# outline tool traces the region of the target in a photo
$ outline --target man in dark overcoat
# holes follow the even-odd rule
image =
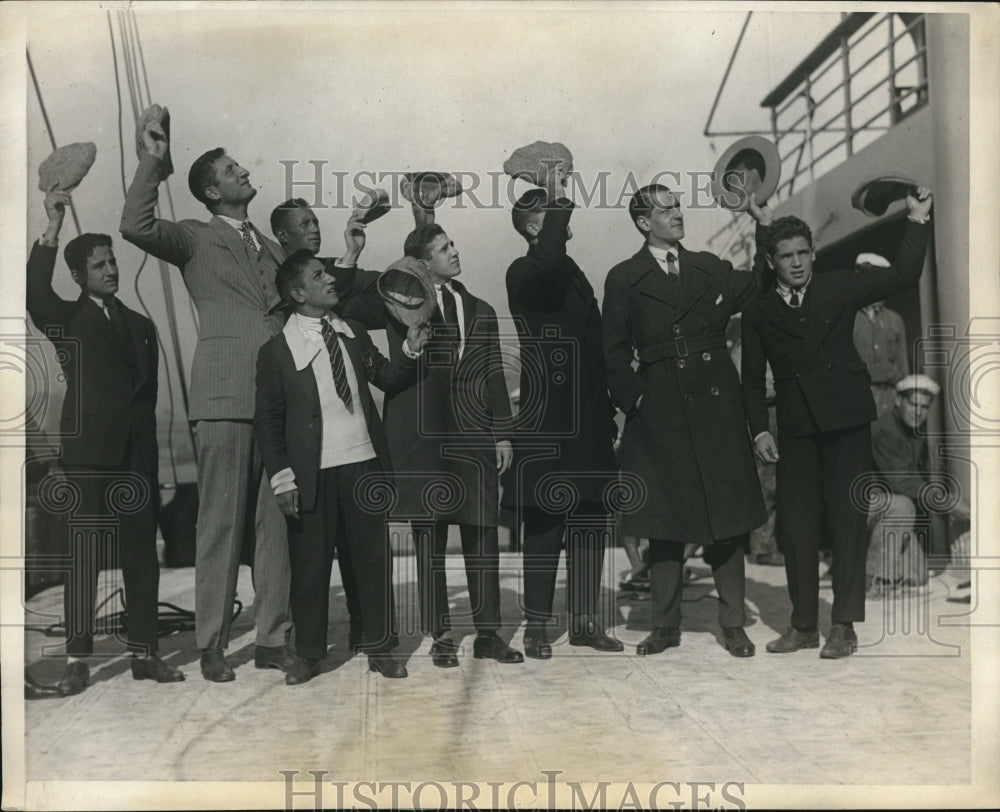
[[[503,372],[496,314],[492,306],[470,293],[456,278],[461,272],[458,250],[440,225],[430,223],[417,227],[405,240],[404,254],[421,262],[437,296],[431,321],[432,337],[417,365],[417,383],[385,398],[384,425],[396,478],[397,499],[391,518],[411,521],[416,552],[422,628],[435,638],[430,651],[436,667],[457,667],[457,647],[448,633],[451,626],[445,567],[448,525],[459,525],[473,621],[477,632],[473,656],[510,664],[524,661],[521,653],[506,645],[497,633],[501,625],[500,611],[498,522],[499,476],[509,467],[513,452],[510,439],[511,409]],[[386,328],[391,361],[399,361],[407,329],[392,318]]]
[[[645,504],[623,518],[623,533],[650,539],[650,572],[653,628],[636,652],[645,656],[679,645],[685,543],[703,545],[719,596],[719,618],[726,648],[735,656],[752,656],[755,649],[743,630],[745,593],[743,547],[747,533],[767,520],[742,407],[739,379],[726,348],[724,332],[729,318],[758,296],[764,264],[759,251],[752,273],[741,272],[711,253],[689,251],[680,243],[685,231],[677,197],[665,186],[654,184],[639,189],[630,201],[630,216],[646,241],[636,254],[610,270],[605,284],[603,341],[608,383],[614,403],[626,413],[622,470],[640,478],[645,487]],[[770,211],[751,202],[750,212],[760,228],[770,222]],[[631,364],[637,355],[638,370]]]
[[[568,575],[569,645],[587,646],[604,651],[622,651],[622,644],[606,635],[598,618],[598,602],[608,520],[608,490],[615,477],[613,446],[616,430],[605,380],[601,342],[601,314],[590,282],[567,252],[573,204],[562,193],[568,169],[561,164],[550,171],[546,189],[532,189],[520,197],[511,216],[515,228],[528,242],[528,252],[511,264],[506,277],[509,307],[518,329],[521,358],[519,415],[516,442],[513,487],[505,490],[504,499],[519,507],[524,527],[524,563],[525,655],[544,660],[552,655],[545,627],[551,621],[556,577],[564,537]],[[572,504],[560,503],[565,488]]]

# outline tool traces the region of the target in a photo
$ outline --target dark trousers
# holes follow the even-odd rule
[[[301,512],[300,519],[288,519],[288,540],[291,575],[291,607],[297,655],[320,660],[326,656],[330,579],[335,550],[341,561],[341,573],[350,573],[343,587],[347,596],[352,595],[362,622],[362,649],[370,653],[389,651],[396,646],[394,608],[391,578],[391,556],[389,550],[385,514],[368,513],[358,505],[354,490],[357,480],[366,474],[382,471],[377,459],[320,470],[317,486],[317,501],[312,511]]]
[[[524,527],[523,557],[525,618],[529,626],[541,626],[552,620],[553,599],[562,543],[565,535],[567,574],[567,608],[571,632],[582,630],[583,626],[597,616],[604,553],[605,537],[608,527],[608,517],[595,514],[593,523],[582,524],[575,520],[567,527],[567,515],[549,513],[537,507],[525,507],[523,511]]]
[[[102,567],[121,567],[127,611],[127,645],[130,650],[143,654],[157,652],[157,610],[159,571],[156,549],[156,533],[159,499],[158,475],[140,472],[134,454],[134,444],[130,442],[129,464],[116,467],[72,467],[65,471],[71,486],[79,495],[79,502],[69,519],[69,551],[73,566],[64,576],[64,608],[67,654],[78,657],[92,654],[98,577]]]
[[[803,630],[815,628],[818,622],[819,546],[825,532],[832,546],[833,558],[832,586],[834,595],[832,623],[846,623],[864,620],[865,570],[867,539],[867,497],[852,498],[852,484],[873,469],[870,424],[842,430],[817,433],[802,437],[781,435],[778,442],[780,459],[777,464],[777,524],[779,545],[785,557],[787,581],[792,608],[792,626]]]
[[[500,629],[499,558],[499,546],[496,528],[459,523],[460,534],[473,622],[478,633],[492,632]],[[443,636],[452,626],[448,605],[447,580],[445,570],[448,522],[416,522],[411,522],[416,554],[418,589],[422,630],[436,638]]]
[[[744,545],[747,537],[742,535],[705,545],[703,559],[710,565],[719,599],[719,623],[722,628],[742,627],[745,621],[745,574]],[[652,623],[654,627],[676,627],[681,625],[681,603],[683,590],[684,542],[651,539],[649,544]]]

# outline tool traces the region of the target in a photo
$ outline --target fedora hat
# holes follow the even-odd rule
[[[899,174],[880,173],[865,180],[855,189],[851,196],[852,206],[869,216],[876,217],[883,215],[891,203],[903,199],[909,195],[915,193],[918,185],[914,180]]]
[[[54,189],[61,191],[68,192],[76,188],[89,171],[96,158],[96,144],[89,142],[76,142],[59,147],[47,157],[38,168],[40,190],[46,193]]]
[[[558,142],[536,141],[528,145],[515,149],[509,158],[504,161],[503,168],[505,173],[513,178],[521,178],[537,186],[544,185],[545,169],[546,165],[555,165],[561,162],[567,167],[571,166],[573,162],[572,154],[566,146]]]
[[[455,197],[462,192],[461,186],[456,178],[450,173],[433,171],[405,172],[400,182],[400,190],[403,197],[408,201],[425,207],[432,208],[442,199],[446,197]]]
[[[745,211],[748,207],[751,194],[758,205],[763,205],[778,187],[781,171],[781,160],[776,146],[769,139],[759,136],[748,136],[735,141],[721,156],[715,165],[711,187],[712,195],[722,207],[736,211]]]
[[[411,257],[403,257],[390,265],[378,278],[377,289],[388,311],[400,322],[408,327],[421,325],[429,321],[436,305],[436,296],[433,288],[420,261]]]
[[[367,224],[380,218],[390,211],[389,195],[386,190],[380,188],[368,191],[358,202],[354,210],[354,217],[360,218],[361,222]]]

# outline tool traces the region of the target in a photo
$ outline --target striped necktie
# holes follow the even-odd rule
[[[334,382],[337,393],[345,405],[349,412],[353,413],[353,402],[347,377],[344,359],[336,333],[329,322],[324,319],[321,323],[321,332],[330,357]]]
[[[679,277],[679,270],[676,256],[672,253],[668,251],[666,258],[668,275]]]

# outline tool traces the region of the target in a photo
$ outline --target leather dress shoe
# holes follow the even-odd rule
[[[397,660],[390,654],[369,654],[368,659],[369,671],[380,673],[384,677],[394,679],[405,678],[409,675],[404,665]]]
[[[25,669],[24,676],[24,696],[25,700],[33,700],[60,697],[64,695],[59,687],[54,685],[46,685],[38,682],[33,679]]]
[[[299,657],[295,656],[288,665],[286,670],[285,683],[288,685],[295,685],[307,682],[317,675],[319,671],[319,661],[313,658]]]
[[[200,665],[202,675],[206,680],[214,682],[226,682],[235,680],[235,674],[227,662],[222,649],[204,649],[201,656]]]
[[[87,665],[81,661],[74,661],[67,664],[66,668],[61,678],[57,684],[58,689],[62,696],[68,696],[81,693],[88,686],[89,676],[89,669]]]
[[[660,653],[668,648],[680,646],[681,633],[679,627],[654,627],[647,637],[637,645],[637,655],[646,656]]]
[[[582,631],[576,634],[570,634],[568,643],[572,646],[587,646],[599,651],[612,652],[621,652],[624,647],[621,642],[609,636],[596,623],[590,622],[584,626]]]
[[[292,664],[296,660],[296,656],[288,649],[287,645],[275,646],[264,646],[257,644],[255,648],[254,660],[256,668],[261,669],[271,668],[281,670],[287,673]]]
[[[348,642],[350,651],[352,654],[356,653],[362,641],[362,624],[361,619],[352,616],[349,620]]]
[[[152,654],[146,657],[133,657],[130,662],[133,679],[138,680],[150,679],[160,683],[180,682],[185,680],[185,676],[179,669],[169,665],[156,655]]]
[[[724,647],[733,657],[753,657],[755,654],[755,647],[746,634],[742,627],[724,627],[722,630],[724,643]]]
[[[501,663],[510,664],[523,662],[523,655],[518,651],[510,647],[498,636],[494,634],[476,636],[474,644],[474,659],[491,659]]]
[[[542,660],[552,658],[552,648],[547,638],[546,632],[544,628],[527,627],[525,631],[523,639],[524,655],[530,658]]]
[[[459,663],[455,644],[450,638],[440,638],[434,640],[430,650],[433,664],[437,667],[442,668],[447,668],[458,667]]]
[[[790,653],[802,649],[819,648],[819,634],[817,629],[805,630],[800,630],[790,626],[780,637],[766,644],[766,650],[771,653]]]
[[[820,657],[826,659],[835,659],[851,656],[857,649],[857,639],[852,623],[847,624],[833,624],[830,632],[823,647],[820,652]]]

